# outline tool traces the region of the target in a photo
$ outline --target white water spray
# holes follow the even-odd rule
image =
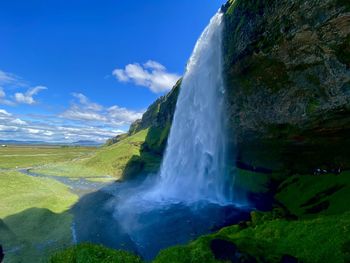
[[[197,42],[189,62],[183,79],[165,155],[161,168],[160,181],[155,187],[152,196],[161,200],[192,202],[203,200],[215,202],[227,202],[231,197],[230,191],[226,189],[230,186],[225,169],[226,145],[226,127],[223,114],[224,100],[224,89],[222,55],[223,14],[219,11],[212,19]]]

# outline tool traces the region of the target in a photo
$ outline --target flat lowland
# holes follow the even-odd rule
[[[0,147],[0,169],[17,168],[23,168],[30,167],[71,160],[75,158],[87,156],[92,154],[98,149],[91,147],[78,147],[44,146],[17,146]]]

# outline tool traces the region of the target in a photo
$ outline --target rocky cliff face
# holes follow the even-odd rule
[[[238,145],[240,158],[244,161],[275,168],[284,168],[305,171],[322,166],[329,168],[349,165],[349,151],[344,149],[343,145],[348,143],[347,135],[350,127],[350,2],[341,0],[257,0],[253,1],[237,0],[228,2],[225,7],[225,32],[224,36],[225,72],[228,94],[228,110],[232,133],[231,140]]]
[[[145,140],[140,149],[140,156],[133,157],[128,163],[124,172],[124,177],[129,178],[142,173],[156,173],[159,169],[164,150],[165,150],[170,129],[176,106],[177,99],[180,89],[181,81],[180,79],[170,92],[166,95],[161,97],[152,104],[143,115],[142,119],[135,121],[131,126],[127,135],[132,135],[142,130],[147,129],[147,135]]]

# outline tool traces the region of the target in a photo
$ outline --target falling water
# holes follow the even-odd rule
[[[157,190],[164,199],[184,200],[189,202],[201,200],[209,200],[217,202],[223,202],[230,198],[230,191],[224,189],[228,187],[225,165],[225,123],[223,115],[224,99],[224,90],[222,58],[222,46],[223,14],[219,11],[211,20],[199,39],[188,63],[185,75],[183,79],[165,155],[161,169],[161,180]]]

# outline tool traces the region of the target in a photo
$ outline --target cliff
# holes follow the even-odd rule
[[[228,116],[231,126],[231,138],[233,143],[238,143],[239,157],[242,161],[275,169],[287,169],[298,172],[309,172],[319,166],[329,170],[336,167],[349,168],[350,148],[343,145],[349,145],[348,134],[350,127],[350,69],[350,2],[337,0],[302,0],[261,0],[251,1],[237,0],[226,3],[224,45],[225,74],[228,93]]]

